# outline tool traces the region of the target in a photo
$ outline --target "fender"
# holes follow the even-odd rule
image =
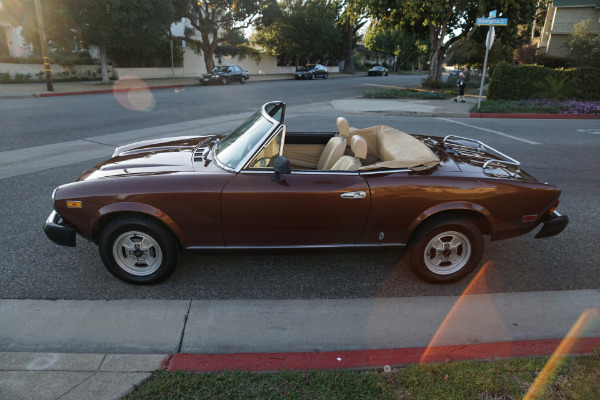
[[[133,202],[122,202],[118,203],[115,203],[105,206],[98,210],[97,214],[95,216],[93,221],[90,221],[90,226],[94,226],[94,232],[96,229],[96,224],[102,219],[111,214],[129,212],[149,215],[159,220],[168,227],[181,243],[186,244],[187,242],[187,238],[176,223],[164,212],[154,207],[145,204]]]
[[[449,202],[436,205],[426,210],[417,217],[409,226],[406,231],[406,242],[411,237],[414,232],[423,221],[437,214],[450,211],[461,211],[474,212],[484,217],[491,230],[492,223],[491,225],[492,218],[491,213],[484,207],[478,204],[469,202]]]

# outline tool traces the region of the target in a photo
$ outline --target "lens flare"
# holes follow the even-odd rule
[[[152,110],[155,105],[155,101],[150,89],[143,80],[134,76],[124,76],[115,82],[113,89],[113,93],[117,101],[125,108],[129,110],[147,112]]]
[[[538,399],[543,393],[548,385],[553,379],[558,371],[566,356],[570,354],[573,349],[577,344],[585,329],[591,326],[598,321],[598,309],[589,309],[584,311],[577,321],[570,330],[548,361],[523,399],[528,400]]]

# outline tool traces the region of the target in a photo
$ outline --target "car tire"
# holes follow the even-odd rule
[[[243,76],[240,78],[240,82],[241,84],[245,84],[246,82],[246,77]]]
[[[328,73],[326,72],[323,77],[324,79],[328,79]]]
[[[386,71],[385,76],[388,76],[390,74],[387,72]]]
[[[228,81],[227,83],[227,78],[223,77],[221,79],[221,84],[223,85],[227,85]]]
[[[425,222],[414,234],[409,244],[409,257],[412,270],[422,280],[433,283],[449,283],[462,279],[473,271],[480,263],[483,253],[484,244],[481,232],[477,226],[468,219],[446,217]]]
[[[315,76],[314,74],[310,74],[309,77],[310,80],[314,80]]]
[[[99,242],[99,250],[101,258],[109,272],[123,281],[134,284],[153,284],[161,282],[168,278],[174,271],[177,263],[178,253],[178,246],[171,232],[158,222],[148,217],[142,216],[126,216],[113,219],[102,231]]]

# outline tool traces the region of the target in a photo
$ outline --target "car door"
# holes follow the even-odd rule
[[[281,182],[273,182],[272,157],[256,157],[255,161],[229,181],[222,191],[222,217],[224,240],[226,246],[282,246],[286,247],[323,245],[330,246],[354,244],[361,234],[368,218],[370,206],[370,193],[368,185],[358,172],[294,170],[289,174],[284,175]],[[264,148],[278,149],[271,143]]]

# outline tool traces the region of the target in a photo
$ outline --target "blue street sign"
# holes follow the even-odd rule
[[[497,14],[497,10],[492,10],[494,11],[490,11],[488,17],[489,18],[495,18]]]
[[[477,18],[476,21],[476,25],[498,25],[502,26],[502,25],[506,26],[508,22],[508,18]]]

